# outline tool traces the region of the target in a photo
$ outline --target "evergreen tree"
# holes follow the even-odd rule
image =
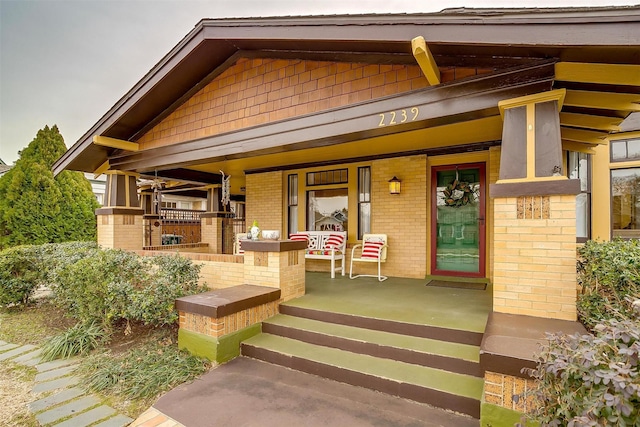
[[[12,169],[0,178],[0,248],[24,244],[37,244],[70,241],[96,240],[96,222],[94,212],[98,205],[89,182],[80,172],[64,171],[54,178],[51,168],[53,164],[66,150],[63,138],[55,124],[51,129],[47,126],[39,131],[33,141],[19,153],[20,157]]]

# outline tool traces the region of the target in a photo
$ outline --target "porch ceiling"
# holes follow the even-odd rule
[[[203,20],[64,154],[53,166],[54,174],[66,169],[94,172],[110,157],[113,169],[147,171],[157,168],[160,151],[145,153],[146,163],[140,163],[133,154],[129,155],[119,149],[92,144],[93,136],[98,135],[133,142],[241,57],[268,57],[403,64],[412,62],[411,39],[421,34],[426,40],[439,66],[488,66],[500,69],[550,58],[564,62],[597,63],[610,65],[605,71],[587,67],[578,72],[574,69],[557,69],[556,87],[565,87],[569,90],[562,119],[567,141],[590,145],[601,142],[603,135],[620,129],[620,120],[637,110],[640,84],[633,80],[635,70],[610,72],[616,64],[640,64],[640,34],[635,30],[640,20],[640,6],[618,8],[469,10],[465,9],[446,10],[437,14],[298,17],[247,19]],[[371,148],[373,153],[390,154],[406,149],[403,139],[419,140],[418,147],[436,147],[454,131],[471,137],[466,143],[476,142],[475,132],[481,134],[485,141],[499,139],[498,122],[487,123],[497,112],[495,103],[491,108],[477,108],[474,115],[462,117],[451,111],[449,121],[420,121],[407,126],[396,126],[393,132],[356,130],[346,138],[320,137],[318,145],[292,147],[290,141],[277,151],[268,146],[255,160],[220,149],[226,134],[200,141],[210,144],[210,151],[203,156],[162,165],[164,169],[183,167],[217,173],[221,164],[237,176],[241,171],[275,165],[314,161],[320,158],[332,159],[362,152],[362,147]],[[621,82],[602,79],[608,73],[623,78]],[[242,152],[254,152],[257,148],[241,143]],[[424,105],[424,100],[416,99],[404,105]],[[245,131],[264,131],[263,126]],[[347,111],[359,112],[358,106]],[[313,136],[308,127],[303,131]],[[425,90],[417,97],[429,94]]]

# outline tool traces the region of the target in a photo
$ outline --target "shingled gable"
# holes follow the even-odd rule
[[[633,30],[640,18],[640,7],[620,8],[501,10],[446,10],[436,14],[337,16],[203,20],[52,166],[56,174],[66,169],[94,172],[108,157],[125,169],[135,169],[137,156],[124,153],[116,149],[92,144],[93,137],[97,135],[128,141],[136,141],[183,103],[241,58],[293,58],[307,60],[399,64],[416,64],[411,52],[411,39],[420,34],[426,39],[439,66],[481,66],[503,70],[523,65],[527,67],[545,58],[587,62],[605,62],[615,55],[615,63],[638,63],[638,36]],[[378,102],[381,109],[396,102],[412,103],[417,93],[410,93]],[[342,138],[322,137],[319,142],[343,143],[351,140],[347,131]],[[368,107],[361,105],[347,106],[348,115],[355,116]],[[420,93],[449,95],[451,91],[429,88]],[[271,148],[268,141],[249,149],[261,154],[260,147]],[[202,143],[216,145],[221,143],[210,138],[227,138],[223,135],[209,138]],[[303,118],[294,124],[304,131]],[[450,90],[462,87],[458,84],[450,86]],[[294,137],[288,144],[297,143]]]

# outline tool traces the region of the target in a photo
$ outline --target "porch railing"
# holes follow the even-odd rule
[[[163,244],[186,244],[199,243],[201,240],[201,230],[200,215],[206,211],[182,209],[170,208],[163,208],[160,212],[161,218],[162,236]]]

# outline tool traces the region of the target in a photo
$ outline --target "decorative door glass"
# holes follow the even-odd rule
[[[432,240],[433,244],[432,268],[434,274],[444,274],[468,276],[478,276],[484,274],[484,252],[483,248],[484,236],[484,206],[482,182],[484,178],[484,167],[462,167],[454,167],[440,168],[434,171],[433,179],[436,186],[433,203],[434,223]]]

